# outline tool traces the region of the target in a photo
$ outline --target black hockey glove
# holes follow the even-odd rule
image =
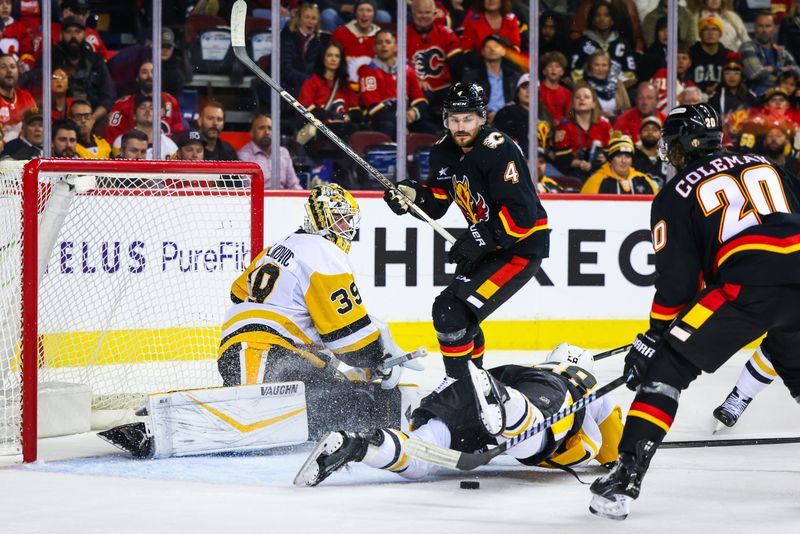
[[[661,340],[660,335],[651,330],[644,334],[638,334],[625,358],[624,372],[626,376],[631,375],[633,376],[626,382],[626,386],[630,389],[635,391],[642,382],[652,359]]]
[[[393,212],[398,215],[402,215],[408,212],[409,208],[417,199],[421,193],[421,184],[415,180],[407,179],[398,183],[397,190],[393,189],[389,189],[384,192],[384,200]]]
[[[452,246],[449,252],[448,261],[457,265],[456,270],[457,273],[466,273],[472,270],[476,263],[482,259],[489,253],[495,250],[497,245],[497,240],[487,226],[483,223],[476,223],[467,228]]]

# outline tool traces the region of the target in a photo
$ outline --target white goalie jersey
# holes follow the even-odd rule
[[[335,244],[322,236],[298,231],[276,242],[263,251],[258,256],[232,285],[231,298],[234,304],[227,312],[222,329],[222,337],[219,352],[221,356],[232,345],[239,343],[258,361],[274,344],[304,354],[312,361],[318,358],[307,351],[326,348],[338,355],[356,352],[379,340],[380,332],[367,313],[353,276],[353,267],[346,253]],[[252,367],[248,363],[247,383],[255,383],[259,375],[258,365]]]

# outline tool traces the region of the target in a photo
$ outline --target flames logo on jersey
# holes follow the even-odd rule
[[[415,53],[413,57],[415,71],[419,79],[423,80],[429,77],[437,77],[442,74],[445,66],[445,56],[443,51],[436,47],[424,50],[420,50]]]
[[[489,220],[489,209],[488,205],[480,193],[472,194],[468,178],[463,175],[461,179],[453,175],[454,197],[457,204],[466,218],[472,223],[484,222]]]

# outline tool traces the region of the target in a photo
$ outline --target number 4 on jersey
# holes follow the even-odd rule
[[[504,181],[509,181],[516,185],[519,181],[519,173],[517,169],[514,161],[513,160],[508,163],[504,175]]]

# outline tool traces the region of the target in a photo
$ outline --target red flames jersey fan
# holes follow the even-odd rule
[[[418,79],[422,85],[433,91],[439,90],[450,86],[452,79],[447,60],[462,52],[459,40],[455,33],[447,27],[434,23],[429,32],[420,34],[411,23],[407,27],[407,57],[409,64],[414,67]]]

